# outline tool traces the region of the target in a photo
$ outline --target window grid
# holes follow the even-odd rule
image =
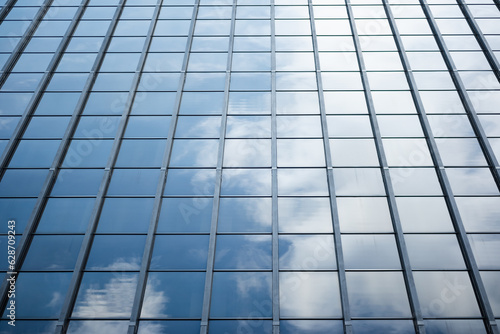
[[[314,316],[289,316],[288,310],[282,312],[280,321],[280,284],[284,290],[288,284],[283,279],[298,270],[285,267],[280,269],[280,247],[290,238],[333,236],[337,268],[306,270],[315,280],[330,274],[330,289],[338,276],[342,313],[315,322],[330,322],[329,325],[338,330],[343,326],[345,332],[358,332],[365,325],[384,321],[367,315],[359,316],[355,306],[349,307],[347,299],[356,300],[357,296],[347,288],[346,282],[362,279],[366,269],[349,267],[349,242],[370,235],[376,240],[395,239],[397,252],[392,252],[397,258],[401,252],[403,271],[400,268],[386,267],[373,270],[366,277],[373,276],[375,282],[381,277],[398,278],[401,288],[410,290],[403,295],[410,297],[413,312],[403,316],[391,316],[384,319],[410,327],[415,325],[417,333],[433,329],[434,323],[451,321],[450,317],[421,315],[420,308],[411,297],[420,293],[422,277],[429,277],[435,270],[414,265],[413,240],[423,237],[457,241],[467,267],[438,269],[444,274],[467,277],[465,269],[471,272],[472,293],[477,295],[487,330],[496,333],[496,328],[485,290],[492,289],[484,286],[481,279],[490,282],[495,265],[484,264],[484,249],[475,249],[478,242],[486,237],[496,238],[497,232],[471,229],[460,216],[465,199],[498,199],[497,193],[470,193],[457,191],[454,195],[456,182],[461,175],[456,174],[467,170],[487,173],[491,170],[495,176],[496,162],[491,146],[498,137],[486,116],[497,115],[478,109],[477,115],[472,108],[475,101],[467,99],[480,88],[471,88],[461,83],[459,75],[467,74],[467,68],[453,65],[452,59],[461,51],[468,54],[482,49],[481,54],[489,55],[480,40],[482,35],[478,25],[476,30],[470,20],[477,22],[465,9],[479,4],[369,4],[369,1],[355,1],[327,6],[320,1],[309,1],[306,3],[286,4],[278,0],[277,3],[245,3],[245,1],[206,4],[201,0],[195,4],[164,4],[162,0],[155,5],[150,3],[139,6],[121,1],[122,17],[83,18],[80,22],[104,22],[119,26],[120,23],[150,23],[148,32],[120,33],[119,36],[108,35],[98,37],[106,39],[99,53],[67,48],[76,25],[68,29],[49,66],[49,74],[81,74],[82,79],[88,72],[95,73],[89,69],[60,70],[55,67],[64,56],[94,54],[97,70],[101,64],[106,64],[106,56],[139,56],[137,70],[130,67],[136,60],[130,61],[127,68],[102,67],[95,77],[97,84],[92,88],[86,84],[63,93],[64,86],[48,89],[44,95],[49,79],[42,78],[42,84],[35,92],[24,116],[24,128],[8,144],[10,154],[5,153],[1,161],[6,161],[3,170],[8,172],[54,172],[48,184],[43,185],[25,237],[34,240],[32,246],[57,236],[62,238],[86,238],[57,330],[61,333],[89,320],[88,316],[69,315],[77,305],[77,289],[97,273],[111,273],[97,267],[86,267],[85,262],[93,261],[92,239],[99,246],[100,240],[124,239],[127,237],[146,240],[145,252],[139,267],[121,270],[128,279],[137,279],[132,285],[138,287],[132,304],[132,317],[108,316],[99,318],[99,321],[114,320],[128,327],[129,333],[147,331],[147,326],[157,320],[164,323],[185,323],[198,329],[201,323],[202,332],[217,331],[236,320],[229,316],[210,314],[210,303],[219,283],[213,283],[227,274],[256,274],[255,277],[271,277],[271,291],[272,312],[262,317],[248,317],[247,322],[262,319],[266,331],[277,333],[281,327],[283,333],[293,329],[293,324],[315,320]],[[164,316],[154,316],[144,310],[143,304],[148,294],[149,278],[174,277],[176,274],[194,274],[190,277],[206,276],[203,290],[203,315],[176,317],[167,322]],[[61,192],[55,176],[71,171],[79,173],[90,171],[101,181],[88,230],[59,232],[41,229],[45,228],[43,217],[53,200],[93,201],[96,197],[92,192],[86,194]],[[281,231],[278,224],[281,200],[329,200],[334,232],[311,232]],[[169,240],[170,237],[210,238],[207,268],[151,267],[151,259],[155,256],[155,247],[161,245],[154,239]],[[217,264],[218,247],[231,238],[236,241],[237,237],[263,237],[271,241],[272,265],[256,268],[222,268]],[[224,213],[221,205],[232,200],[253,200],[271,202],[271,221],[269,230],[233,231],[219,224]],[[165,228],[161,215],[166,211],[163,205],[170,200],[213,200],[209,229],[199,231],[176,231]],[[142,225],[141,230],[101,230],[100,213],[105,210],[108,200],[139,200],[154,202],[152,218]],[[406,230],[403,201],[417,198],[444,201],[450,212],[453,228],[434,231]],[[345,230],[341,207],[352,199],[390,203],[387,211],[391,216],[391,226],[376,231]],[[300,170],[311,174],[325,170],[328,184],[326,192],[303,195],[297,193],[281,193],[279,180],[286,173]],[[427,173],[435,170],[438,189],[436,193],[415,194],[402,192],[389,184],[393,176],[390,171],[411,170],[417,173]],[[351,172],[372,174],[384,182],[378,184],[378,190],[368,194],[343,192],[334,184],[334,175],[348,175]],[[136,194],[114,190],[112,174],[127,176],[139,171],[160,177],[160,183],[149,191]],[[243,171],[249,175],[265,174],[269,191],[250,193],[227,192],[224,175]],[[208,192],[169,192],[171,179],[184,173],[213,173],[215,187]],[[69,152],[73,146],[87,139],[100,141],[102,147],[109,145],[109,152],[102,155],[110,158],[105,162],[103,157],[92,166],[71,164]],[[178,38],[180,45],[187,43],[187,51],[184,54],[182,64],[160,70],[147,69],[149,55],[157,55],[168,59],[186,50],[176,46],[177,49],[152,49],[155,38]],[[230,145],[263,143],[266,158],[249,166],[226,164],[225,154],[233,155]],[[370,146],[374,154],[370,163],[337,162],[336,143],[340,142]],[[398,163],[391,148],[399,142],[426,144],[427,160],[416,165]],[[319,143],[323,138],[323,152],[315,156],[314,162],[294,162],[289,166],[282,149],[289,144],[297,148],[301,142]],[[47,147],[64,147],[64,150],[56,154],[53,165],[45,165],[45,162],[31,165],[18,159],[23,151],[41,145]],[[429,93],[460,94],[466,110],[433,109],[427,105]],[[446,142],[478,146],[487,159],[481,158],[475,162],[450,159]],[[260,134],[228,134],[236,119],[260,117],[269,127]],[[65,95],[69,99],[83,92],[81,98],[74,100],[75,105],[60,114],[42,108],[45,95]],[[227,55],[226,68],[212,69],[189,68],[188,59],[191,56]],[[193,164],[178,154],[191,147],[208,144],[210,153],[217,151],[217,160]],[[141,116],[156,117],[169,122],[169,132],[133,132],[135,122],[140,122]],[[318,95],[317,111],[283,108],[283,97]],[[155,160],[140,161],[129,156],[130,146],[148,143],[147,147],[166,147],[164,154]],[[231,103],[242,97],[260,96],[270,100],[265,111],[239,111]],[[136,107],[132,102],[141,98],[139,94],[147,92],[165,100],[168,95],[169,105],[162,111]],[[340,93],[358,97],[366,93],[368,106],[356,103],[356,112],[328,103]],[[122,97],[125,107],[100,111],[85,107],[94,98]],[[84,136],[83,131],[92,129],[92,122],[105,119],[115,122],[113,129],[102,138]],[[155,33],[153,28],[158,22],[178,22],[180,26],[191,18],[190,28],[179,34]],[[443,64],[436,68],[416,67],[410,70],[418,52],[445,58]],[[355,52],[361,68],[341,69],[329,67],[329,59],[334,56],[346,56],[348,52],[351,59]],[[293,124],[294,117],[299,122],[319,121],[321,134],[316,130],[306,133],[297,131],[284,132],[281,124]],[[262,57],[267,68],[232,68],[235,57]],[[339,132],[339,124],[360,119],[370,122],[367,131],[354,134]],[[189,132],[184,129],[198,119],[222,124],[209,134]],[[169,82],[180,82],[179,88],[173,85],[159,87],[153,94],[139,77],[168,78]],[[194,25],[198,14],[198,22],[213,22],[213,26],[230,21],[224,32],[197,33]],[[342,31],[336,36],[319,27],[327,22],[347,23],[361,31]],[[195,41],[220,37],[226,39],[226,48],[219,46],[213,50],[194,48]],[[401,124],[420,124],[423,128],[410,134],[398,132],[384,124],[390,123],[388,120],[401,120]],[[32,128],[29,123],[32,120],[42,123],[50,120],[59,123],[60,133],[49,134]],[[436,28],[467,18],[472,32],[446,30],[441,36]],[[235,87],[229,82],[232,74],[237,82],[238,76],[267,80],[265,85]],[[186,102],[206,96],[207,101],[220,99],[220,106],[208,112]],[[467,126],[456,133],[439,133],[445,116]],[[410,103],[406,100],[404,109],[392,109],[381,102],[384,97],[410,97]],[[260,38],[261,49],[248,50],[237,45],[237,38]],[[386,73],[409,85],[391,88],[376,83]],[[453,37],[478,39],[479,46],[462,49],[453,45]],[[425,37],[439,40],[435,47],[411,48],[410,41]],[[30,262],[26,262],[24,273],[59,273],[67,276],[73,270],[67,269],[30,270]],[[269,10],[269,14],[253,17],[238,16],[238,8]],[[258,22],[270,30],[257,32],[238,31],[239,22],[251,25]],[[284,57],[310,57],[298,63],[299,67],[281,68]],[[449,81],[445,87],[427,86],[425,79],[437,75]],[[294,49],[281,46],[285,38],[311,40]],[[332,85],[339,78],[357,78],[357,84],[348,88]],[[86,8],[116,8],[116,4],[104,4],[98,7],[82,3],[74,17],[81,17]],[[431,25],[432,31],[409,31],[405,22],[414,21],[419,26]],[[192,84],[191,78],[209,79],[218,84],[209,88]],[[127,49],[111,48],[115,40],[136,39]],[[169,17],[168,11],[191,8],[192,16]],[[104,81],[113,76],[123,78],[126,83],[115,89]],[[282,83],[313,79],[314,85],[300,88]],[[369,62],[379,56],[392,58],[396,61],[389,68],[377,61]],[[371,23],[383,24],[384,31],[362,31]],[[281,29],[291,22],[301,28],[289,35]],[[347,49],[334,50],[335,41],[355,39],[346,45]],[[230,18],[227,13],[221,16],[214,11],[223,7],[233,12]],[[22,54],[46,55],[48,51],[23,51]],[[416,276],[408,289],[402,279]],[[71,40],[93,35],[87,32],[74,35]],[[126,8],[137,10],[137,15],[123,14]],[[310,22],[310,36],[300,24]],[[82,113],[79,124],[70,116]],[[363,41],[367,37],[376,41],[376,46]],[[22,200],[37,199],[38,192]],[[16,91],[1,94],[29,94]],[[24,253],[29,253],[26,241],[23,247]],[[140,9],[155,9],[152,17],[146,16],[153,12]],[[463,317],[478,321],[480,316]],[[30,40],[45,38],[29,35]],[[476,71],[488,73],[490,68]],[[405,48],[408,43],[410,51],[407,54]],[[298,13],[287,16],[279,13]],[[351,321],[351,307],[355,315]],[[380,156],[388,155],[379,163]],[[219,140],[215,148],[210,145]],[[345,13],[336,10],[347,8]],[[496,69],[489,58],[489,65]],[[432,19],[431,10],[437,19]],[[480,21],[490,16],[479,17]],[[128,84],[133,86],[129,93]],[[53,194],[48,192],[54,186]]]

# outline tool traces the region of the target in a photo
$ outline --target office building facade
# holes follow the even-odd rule
[[[499,334],[500,307],[500,70],[500,3],[496,0],[1,0],[0,5],[0,231],[2,283],[0,333],[280,334],[364,333]]]

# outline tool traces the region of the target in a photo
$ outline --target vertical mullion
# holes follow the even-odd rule
[[[16,4],[17,0],[9,0],[2,8],[0,11],[0,22],[4,20],[5,18],[9,13],[14,5]]]
[[[277,128],[276,105],[276,46],[275,11],[275,1],[271,0],[271,58],[271,152],[272,200],[272,309],[272,324],[273,334],[279,334],[280,328],[280,323],[279,276],[279,237],[278,214],[278,186],[277,163]]]
[[[113,34],[122,12],[126,0],[122,0],[118,5],[103,42],[84,87],[67,130],[60,148],[56,155],[55,160],[59,160],[57,166],[52,166],[58,169],[63,160],[70,143],[70,139],[74,132],[78,123],[79,117],[82,113],[91,90],[95,82],[97,76],[96,72],[100,69]],[[92,234],[91,230],[93,218],[98,216],[100,208],[95,205],[92,213],[92,217],[81,246],[70,283],[68,291],[64,301],[60,317],[55,332],[58,333],[65,333],[67,327],[69,315],[71,313],[81,279],[82,274],[81,270],[85,265],[92,240]],[[107,176],[110,170],[106,168],[103,178]],[[96,203],[99,203],[101,194],[97,194]],[[48,189],[45,196],[50,195],[50,189]],[[55,175],[52,182],[55,182],[56,177]],[[99,191],[100,193],[103,186],[101,185]]]
[[[480,28],[469,9],[467,4],[462,0],[456,0],[465,18],[474,34],[475,37],[490,65],[498,81],[500,81],[500,64],[488,43],[482,32]]]
[[[316,67],[316,77],[317,81],[321,123],[327,170],[327,176],[329,192],[329,197],[332,217],[333,233],[338,274],[341,304],[343,315],[344,334],[353,334],[348,294],[344,260],[337,204],[332,161],[331,154],[324,96],[323,89],[316,31],[315,27],[314,10],[312,0],[308,0],[309,12],[315,63]]]
[[[74,16],[72,21],[59,45],[40,82],[29,102],[10,139],[0,158],[0,179],[1,179],[9,162],[13,155],[19,141],[29,123],[31,115],[33,114],[43,94],[51,79],[53,74],[61,59],[65,50],[66,49],[84,11],[87,5],[90,0],[83,0]]]
[[[207,334],[209,327],[210,307],[211,303],[215,255],[215,250],[217,235],[217,230],[219,207],[222,178],[222,169],[224,154],[224,149],[226,128],[229,98],[230,78],[232,62],[232,55],[233,51],[236,10],[236,0],[233,0],[228,53],[224,93],[224,105],[222,113],[216,172],[215,186],[210,231],[206,275],[203,300],[202,318],[201,319],[200,334]]]
[[[14,67],[26,47],[33,36],[34,33],[38,27],[54,0],[46,0],[40,7],[38,11],[20,40],[15,48],[10,55],[8,59],[4,65],[1,70],[0,81],[0,88],[2,87],[11,71]]]
[[[154,205],[145,245],[138,282],[133,304],[130,321],[128,329],[128,334],[133,334],[137,333],[141,309],[143,304],[151,258],[153,251],[157,226],[161,208],[161,204],[167,175],[167,168],[169,163],[177,121],[178,114],[181,102],[182,94],[192,41],[196,18],[198,12],[199,0],[196,0],[194,6],[184,57],[181,70],[181,76],[179,80],[173,112],[162,162],[160,176],[155,195]],[[153,16],[145,47],[143,51],[141,69],[142,71],[152,37],[160,12],[164,0],[160,0],[157,4],[156,10]]]
[[[442,36],[428,4],[426,0],[419,0],[421,6],[425,14],[428,23],[433,33],[435,39],[439,47],[452,79],[456,87],[458,93],[461,99],[472,127],[480,144],[497,187],[500,189],[500,166],[486,135],[475,110],[466,90],[464,83],[461,79],[444,40],[443,36]]]
[[[349,0],[345,0],[348,16],[350,23],[358,61],[362,83],[363,83],[370,121],[371,124],[378,156],[381,167],[382,176],[386,193],[395,235],[396,242],[401,263],[404,279],[407,291],[415,329],[417,334],[425,334],[425,329],[420,304],[418,297],[411,267],[405,241],[397,206],[389,169],[384,150],[381,136],[370,88],[367,73],[364,62],[359,38],[356,27],[351,5]]]
[[[49,82],[63,54],[78,23],[81,16],[90,0],[83,0],[76,14],[72,23],[66,32],[59,46],[54,55],[42,80],[30,101],[10,140],[0,161],[0,177],[1,177],[15,150],[18,143],[28,124],[32,114],[36,108],[37,104]],[[38,220],[57,175],[57,171],[62,161],[68,140],[72,132],[71,125],[76,124],[75,120],[78,113],[76,109],[65,133],[45,181],[39,194],[36,203],[28,221],[16,250],[16,271],[21,267],[28,250],[31,240],[34,231]],[[5,279],[0,288],[0,310],[5,307],[7,300],[7,293],[8,287]]]
[[[382,0],[383,5],[389,21],[394,38],[405,72],[412,96],[427,142],[437,175],[440,182],[449,211],[459,244],[470,275],[472,284],[476,293],[478,301],[488,333],[493,334],[498,334],[499,332],[492,310],[487,297],[485,288],[479,273],[478,267],[473,255],[472,251],[454,196],[450,183],[448,178],[433,134],[418,89],[403,43],[395,22],[388,0]]]

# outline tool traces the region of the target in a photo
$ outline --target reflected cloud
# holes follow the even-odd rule
[[[72,316],[74,317],[99,318],[129,317],[131,311],[135,293],[137,286],[137,274],[111,273],[85,273],[83,278],[78,296]]]

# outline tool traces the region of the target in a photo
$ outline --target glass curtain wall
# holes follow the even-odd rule
[[[271,334],[313,333],[498,334],[500,322],[500,67],[500,2],[491,0],[0,0],[0,234],[1,308],[0,333],[213,334],[248,333]],[[8,250],[15,243],[15,264],[9,267]],[[15,328],[8,306],[15,300]],[[11,278],[15,278],[15,296],[10,296]]]

